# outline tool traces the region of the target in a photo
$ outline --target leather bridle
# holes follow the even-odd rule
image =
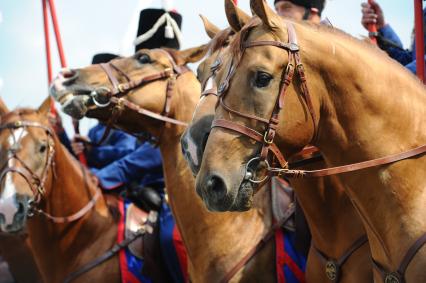
[[[224,81],[219,85],[218,90],[219,103],[228,112],[247,119],[256,121],[266,125],[263,135],[258,131],[233,121],[225,119],[215,119],[212,124],[211,128],[218,127],[223,128],[237,132],[246,136],[262,144],[260,156],[252,158],[246,165],[246,180],[256,184],[264,184],[272,175],[288,177],[320,177],[355,171],[367,168],[391,163],[416,156],[426,152],[426,145],[424,145],[399,153],[371,160],[335,167],[317,170],[292,170],[288,168],[288,163],[274,142],[279,120],[278,116],[284,105],[284,100],[287,88],[292,81],[295,71],[297,72],[300,82],[302,97],[307,106],[313,122],[314,129],[313,139],[315,139],[317,132],[316,117],[306,79],[304,68],[301,62],[297,40],[294,28],[292,24],[287,21],[288,39],[288,43],[284,43],[277,41],[262,41],[246,42],[241,45],[243,53],[245,49],[260,46],[273,46],[287,51],[289,57],[289,61],[282,74],[279,92],[271,115],[269,119],[264,118],[253,115],[240,112],[227,106],[224,101],[230,84],[239,62],[232,61],[228,68]],[[249,167],[254,161],[265,162],[268,173],[262,180],[253,180],[249,171]],[[273,153],[272,164],[270,165],[268,159],[269,150]],[[272,167],[276,163],[280,164],[280,168]]]
[[[233,76],[239,63],[232,59],[227,71],[224,81],[219,85],[217,94],[221,106],[228,112],[247,119],[256,121],[266,125],[263,135],[258,131],[233,121],[225,119],[215,119],[212,124],[211,128],[218,127],[230,130],[244,135],[262,144],[262,148],[259,156],[251,159],[246,165],[245,180],[257,184],[261,187],[272,175],[290,177],[319,177],[355,171],[367,168],[391,163],[423,154],[426,152],[426,144],[400,153],[362,162],[341,166],[317,170],[294,170],[288,169],[288,163],[274,143],[274,140],[279,121],[278,116],[284,105],[284,99],[287,88],[292,81],[295,70],[296,69],[301,85],[301,91],[303,99],[307,106],[311,116],[314,126],[314,139],[317,133],[316,117],[307,85],[304,68],[301,62],[294,26],[287,21],[288,43],[284,43],[277,41],[263,41],[245,42],[241,45],[242,55],[246,49],[261,46],[273,46],[287,51],[289,57],[289,61],[282,74],[279,92],[271,116],[267,119],[253,115],[240,112],[227,106],[224,101]],[[407,251],[396,272],[388,272],[378,263],[372,258],[374,268],[378,271],[384,280],[395,280],[395,282],[404,282],[405,271],[411,261],[422,246],[426,244],[426,232],[413,243]],[[267,166],[267,170],[268,174],[261,180],[256,180],[252,179],[252,174],[249,167],[251,163],[256,161],[265,162]],[[354,244],[342,258],[347,259],[346,254],[351,254],[355,248],[359,248],[365,241],[361,239]],[[278,162],[281,168],[275,168],[271,167],[268,161],[269,150],[273,152],[272,165]],[[340,266],[333,261],[335,273],[339,272]],[[338,274],[336,274],[335,279],[338,279]]]
[[[13,131],[20,128],[26,128],[30,127],[37,128],[44,130],[48,138],[47,143],[46,162],[42,172],[41,176],[37,175],[17,154],[21,144],[22,135],[18,138],[7,152],[8,156],[6,162],[1,166],[0,183],[2,182],[8,173],[15,173],[20,175],[24,179],[31,189],[35,198],[27,203],[29,208],[27,215],[29,217],[33,216],[35,212],[41,214],[55,223],[73,222],[79,219],[87,213],[95,204],[101,195],[99,188],[90,201],[82,208],[74,214],[64,217],[53,216],[37,207],[46,194],[45,185],[48,175],[50,169],[52,169],[52,178],[56,178],[54,169],[55,163],[54,159],[55,153],[54,133],[49,127],[37,122],[22,120],[18,121],[0,125],[0,132],[4,130],[10,130],[13,137]],[[10,160],[17,160],[22,167],[10,166]],[[84,168],[81,169],[85,172]]]
[[[165,54],[173,68],[166,68],[162,71],[142,77],[138,79],[132,80],[128,74],[127,74],[112,62],[99,64],[107,76],[112,85],[112,89],[106,86],[100,87],[92,91],[90,95],[95,105],[101,108],[113,105],[112,115],[106,124],[107,127],[99,143],[100,145],[106,139],[110,131],[122,113],[125,107],[135,111],[141,114],[164,122],[187,127],[187,123],[169,117],[170,113],[171,100],[175,90],[176,79],[181,75],[189,71],[188,67],[177,65],[174,59],[167,51],[160,49],[155,49]],[[131,91],[139,88],[151,83],[165,79],[167,80],[166,97],[162,113],[158,114],[137,105],[123,98]],[[126,82],[120,83],[116,74],[125,79]],[[102,90],[102,94],[97,93]]]

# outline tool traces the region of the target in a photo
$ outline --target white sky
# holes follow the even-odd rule
[[[47,82],[41,0],[0,0],[0,95],[11,109],[20,106],[37,107],[47,95]],[[93,55],[100,52],[120,53],[128,56],[132,51],[130,43],[135,35],[139,11],[143,6],[161,7],[161,0],[74,0],[70,1],[56,0],[56,7],[67,61],[70,67],[84,66],[89,64]],[[183,16],[183,22],[184,48],[191,47],[208,42],[198,14],[203,14],[220,27],[227,27],[223,6],[223,0],[174,0],[175,7]],[[329,18],[333,25],[355,36],[366,35],[366,31],[362,27],[360,23],[361,14],[360,9],[361,0],[329,0],[322,15]],[[384,10],[387,22],[391,24],[400,36],[404,44],[408,49],[411,39],[411,33],[413,26],[413,1],[378,0]],[[55,63],[54,73],[58,72],[60,66],[58,61],[56,48],[51,30],[52,54]],[[239,6],[249,13],[249,0],[238,0]],[[82,124],[82,133],[89,127],[97,122],[85,120]],[[71,129],[71,123],[66,119],[65,124],[67,129]],[[123,48],[123,42],[129,43],[127,48]],[[272,0],[267,1],[272,4]]]

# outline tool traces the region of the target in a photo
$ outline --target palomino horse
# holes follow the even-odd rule
[[[51,99],[47,99],[37,111],[26,109],[19,109],[2,116],[0,127],[1,161],[6,167],[2,168],[1,205],[1,231],[12,233],[23,230],[25,226],[32,245],[32,250],[44,282],[63,282],[67,275],[75,271],[85,264],[101,255],[112,247],[116,241],[117,233],[117,222],[110,213],[108,208],[97,187],[89,177],[89,173],[70,155],[50,128],[47,118]],[[120,282],[120,274],[118,257],[114,257],[79,277],[80,282]],[[38,210],[32,218],[26,219],[31,209]]]
[[[289,22],[285,23],[261,0],[251,0],[251,8],[258,17],[248,24],[234,41],[229,59],[223,72],[217,76],[221,101],[216,111],[213,128],[207,142],[200,171],[197,177],[197,188],[212,209],[243,209],[251,198],[256,188],[250,175],[259,175],[262,168],[269,172],[290,176],[317,176],[361,168],[365,169],[339,175],[361,217],[369,239],[375,273],[375,280],[389,282],[426,282],[426,233],[426,182],[425,178],[426,158],[424,151],[426,140],[426,133],[423,129],[426,121],[426,93],[423,85],[399,65],[374,48],[330,28]],[[368,160],[369,162],[331,170],[309,172],[274,169],[266,164],[265,154],[276,144],[287,157],[310,143],[318,147],[323,154],[328,165],[337,166]],[[313,95],[309,95],[306,78]],[[213,181],[217,184],[214,188],[210,185]]]
[[[0,255],[7,261],[9,269],[12,274],[13,278],[19,283],[29,282],[41,282],[40,276],[29,247],[29,243],[25,241],[25,236],[21,237],[21,236],[10,235],[2,233],[0,236]],[[8,113],[9,109],[0,97],[0,117]]]
[[[271,240],[245,265],[237,266],[248,254],[270,230],[271,222],[270,195],[260,196],[252,211],[244,213],[229,213],[219,214],[208,212],[195,192],[194,179],[181,153],[180,144],[180,137],[184,129],[181,124],[173,124],[179,121],[189,121],[200,95],[200,85],[193,73],[185,70],[184,64],[198,60],[206,53],[203,47],[180,51],[156,49],[150,50],[141,50],[131,57],[113,60],[108,65],[94,65],[80,69],[65,71],[56,78],[51,89],[51,94],[65,105],[66,112],[77,117],[87,116],[98,119],[110,125],[114,125],[132,133],[148,132],[156,139],[162,154],[166,186],[169,202],[188,254],[190,278],[192,282],[275,282],[275,257],[274,244]],[[126,90],[126,86],[134,87],[124,94],[118,88]],[[120,81],[122,86],[116,87],[114,80]],[[168,72],[171,77],[161,77]],[[111,98],[111,89],[116,94]],[[112,100],[117,97],[123,97],[117,101]]]
[[[307,263],[306,278],[308,282],[326,282],[330,280],[342,282],[372,282],[372,270],[369,258],[370,254],[368,244],[366,243],[365,232],[360,219],[343,189],[338,179],[334,176],[315,179],[303,179],[292,180],[298,199],[304,211],[312,233],[312,244]],[[211,80],[215,73],[221,68],[221,54],[228,43],[223,37],[229,34],[227,30],[219,32],[219,29],[203,18],[207,33],[217,43],[212,45],[211,56],[198,66],[197,75],[204,89],[202,97],[195,110],[191,123],[183,135],[181,141],[184,154],[194,174],[197,174],[202,159],[203,147],[211,126],[217,101],[215,85]],[[239,31],[250,18],[234,5],[234,1],[226,1],[226,13],[230,23],[235,31]],[[317,161],[308,169],[317,169],[325,166],[323,161]],[[340,210],[344,213],[335,213]],[[338,271],[338,263],[341,269]]]

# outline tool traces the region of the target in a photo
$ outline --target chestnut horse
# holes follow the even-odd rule
[[[223,204],[235,204],[226,209],[245,209],[256,187],[251,181],[247,181],[247,170],[254,170],[248,163],[254,157],[256,162],[266,160],[259,153],[276,144],[285,156],[290,156],[310,143],[318,147],[323,154],[328,166],[338,166],[385,157],[398,162],[384,164],[384,159],[374,160],[382,165],[339,175],[361,217],[369,239],[374,266],[375,281],[398,282],[426,282],[426,233],[426,182],[425,178],[426,158],[423,152],[426,139],[426,133],[423,129],[426,121],[426,93],[423,85],[401,66],[376,49],[331,28],[298,23],[285,22],[272,11],[263,0],[251,0],[251,8],[258,17],[249,23],[235,39],[223,72],[217,76],[222,101],[217,108],[212,130],[207,142],[196,184],[204,199],[212,208],[223,210]],[[288,175],[317,175],[331,171],[308,172],[266,169]],[[268,142],[256,142],[257,134],[249,136],[236,123],[257,131]],[[259,162],[255,175],[265,166],[265,162]],[[212,177],[221,187],[211,188]],[[304,74],[313,93],[309,95]],[[403,160],[401,155],[392,156],[404,152],[409,157]],[[345,167],[332,170],[339,171],[352,169]]]
[[[184,129],[182,125],[175,125],[169,121],[165,124],[158,116],[161,112],[164,118],[182,121],[189,121],[200,94],[200,85],[193,73],[185,70],[184,64],[198,60],[206,53],[206,46],[180,51],[156,49],[150,50],[141,50],[131,57],[112,60],[108,65],[93,65],[80,69],[64,71],[54,80],[50,94],[63,104],[65,112],[79,118],[85,115],[116,126],[131,133],[147,132],[156,139],[162,154],[166,188],[170,205],[188,254],[189,274],[192,282],[226,282],[230,279],[234,282],[276,282],[274,241],[269,241],[263,249],[232,277],[230,272],[242,258],[248,254],[270,230],[271,222],[270,195],[265,192],[257,201],[253,210],[245,213],[229,213],[219,214],[209,212],[196,194],[194,186],[194,178],[182,155],[180,147],[180,137]],[[133,82],[142,82],[125,94],[118,94],[121,98],[116,106],[108,105],[110,90],[115,89],[110,80],[113,75],[124,85],[129,78]],[[172,69],[183,71],[179,76],[166,79],[157,76]],[[142,110],[146,115],[136,112],[135,107]],[[126,105],[126,101],[132,103],[131,108]],[[158,78],[152,81],[147,78]]]
[[[89,177],[89,172],[78,163],[61,144],[58,138],[50,128],[47,117],[50,107],[50,99],[47,99],[37,111],[28,109],[17,109],[1,117],[0,132],[1,157],[2,164],[7,164],[2,169],[1,200],[0,211],[2,220],[0,226],[2,232],[15,233],[26,228],[35,260],[45,283],[62,283],[68,274],[75,271],[85,264],[103,254],[115,244],[117,235],[117,222],[112,216],[96,185]],[[78,282],[120,282],[120,274],[118,257],[114,257],[80,276]],[[73,222],[56,223],[49,218],[54,217],[56,222],[60,222],[72,214]],[[32,218],[26,219],[32,209],[37,211]],[[78,216],[74,214],[83,212],[82,208],[87,208],[84,214]]]
[[[19,236],[5,234],[1,232],[0,237],[0,255],[5,259],[8,264],[9,269],[12,274],[13,278],[19,283],[32,282],[42,282],[36,265],[33,258],[30,247],[25,235]],[[8,113],[9,109],[0,97],[0,117]]]
[[[308,257],[306,273],[306,281],[311,282],[326,282],[330,280],[337,282],[372,282],[372,267],[369,259],[370,255],[368,243],[366,243],[365,231],[361,221],[338,179],[334,176],[314,179],[298,179],[291,182],[294,187],[299,201],[305,213],[312,235],[312,245]],[[204,89],[202,97],[195,110],[191,123],[183,134],[181,141],[183,152],[194,174],[197,174],[202,159],[203,145],[210,131],[211,123],[214,117],[215,106],[217,102],[212,77],[221,67],[222,58],[221,54],[227,45],[229,30],[221,31],[203,17],[206,32],[213,40],[211,55],[198,66],[197,75]],[[250,17],[236,7],[233,1],[226,1],[226,13],[233,30],[237,32],[249,21]],[[308,169],[316,169],[326,166],[323,161],[317,160]],[[343,213],[335,213],[340,210]]]

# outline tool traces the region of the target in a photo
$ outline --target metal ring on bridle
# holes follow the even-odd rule
[[[251,159],[250,159],[248,163],[246,164],[245,173],[245,179],[255,184],[260,184],[267,180],[269,177],[268,173],[264,178],[260,180],[253,180],[251,175],[248,179],[247,177],[249,172],[252,173],[249,171],[249,167],[251,163],[255,161],[260,160],[260,157],[255,157]],[[267,160],[263,160],[263,162],[265,162],[267,167],[267,171],[269,171],[271,167],[270,166]]]
[[[111,101],[109,100],[105,103],[99,102],[97,99],[98,94],[97,90],[102,89],[108,91],[106,92],[110,92],[110,89],[106,87],[101,87],[97,89],[92,91],[90,94],[91,97],[95,105],[101,108],[102,108],[106,107],[110,105]]]

